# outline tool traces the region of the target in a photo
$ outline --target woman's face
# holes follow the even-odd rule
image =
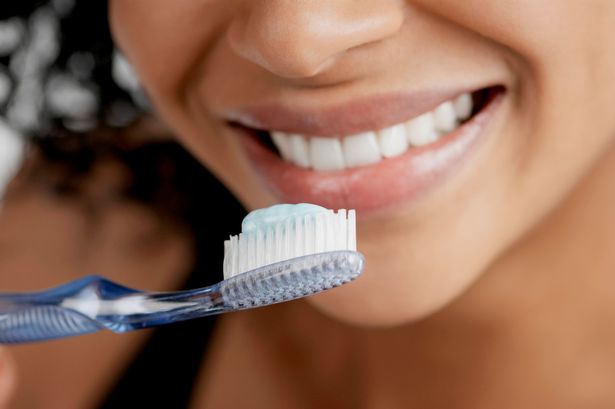
[[[615,2],[607,0],[541,2],[531,1],[325,0],[133,0],[111,2],[111,22],[118,44],[136,68],[157,109],[187,146],[208,165],[248,208],[264,207],[276,202],[312,202],[332,208],[357,208],[359,249],[366,255],[367,265],[364,277],[348,286],[312,299],[313,303],[339,319],[364,324],[397,324],[426,316],[453,300],[562,200],[609,148],[615,133],[615,49],[612,45]]]

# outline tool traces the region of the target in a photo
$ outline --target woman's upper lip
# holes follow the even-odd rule
[[[272,103],[251,106],[227,112],[225,116],[226,121],[237,123],[246,127],[262,130],[301,134],[315,136],[331,137],[349,135],[386,128],[406,121],[436,108],[439,104],[452,99],[466,92],[473,92],[466,89],[450,89],[444,90],[393,94],[364,97],[338,105],[331,105],[319,107],[303,107]]]

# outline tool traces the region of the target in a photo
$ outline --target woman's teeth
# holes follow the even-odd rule
[[[466,93],[451,101],[444,102],[432,111],[423,114],[404,123],[395,125],[378,131],[370,131],[355,135],[338,138],[307,136],[277,132],[270,132],[271,137],[281,156],[286,161],[292,163],[299,167],[312,169],[318,171],[331,171],[357,167],[372,164],[378,162],[384,158],[391,158],[401,155],[413,147],[418,147],[433,143],[442,136],[451,132],[471,116],[473,109],[472,94]]]

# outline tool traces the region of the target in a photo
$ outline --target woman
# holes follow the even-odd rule
[[[613,346],[613,243],[615,154],[612,144],[615,133],[615,50],[611,46],[615,4],[609,0],[510,3],[407,0],[315,1],[250,0],[216,1],[110,0],[110,20],[118,46],[134,66],[154,106],[180,139],[225,183],[249,210],[278,202],[306,201],[358,210],[359,249],[367,256],[367,270],[358,282],[305,301],[223,317],[203,367],[192,407],[300,407],[551,408],[610,407],[615,404]]]
[[[367,256],[365,276],[352,285],[300,303],[224,319],[208,364],[210,372],[201,389],[204,402],[240,407],[255,401],[270,407],[328,406],[405,407],[607,407],[615,404],[613,348],[613,220],[615,156],[612,145],[615,134],[615,51],[611,46],[615,4],[607,0],[582,3],[563,0],[548,6],[537,2],[375,1],[189,1],[183,2],[111,0],[110,19],[117,43],[136,69],[155,106],[185,144],[202,159],[250,210],[280,201],[305,201],[357,209],[360,250]],[[342,143],[342,153],[331,139],[383,130],[414,118],[466,92],[473,93],[476,111],[465,127],[442,125],[444,136],[392,159],[373,158],[374,144],[370,136]],[[313,156],[295,152],[289,162],[257,142],[254,130],[302,135]],[[352,161],[345,171],[337,171],[340,161]],[[349,324],[380,328],[352,330]],[[297,354],[292,362],[286,359],[290,349]],[[311,139],[317,136],[330,138],[324,142]]]

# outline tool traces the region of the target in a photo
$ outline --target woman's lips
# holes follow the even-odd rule
[[[283,105],[274,105],[266,104],[230,112],[226,112],[225,117],[228,122],[238,123],[249,128],[319,136],[325,137],[330,136],[350,135],[370,130],[382,129],[429,111],[441,103],[469,91],[457,89],[449,90],[414,92],[410,94],[376,95],[365,99],[358,99],[348,104],[328,106],[326,109],[318,108],[299,109]]]
[[[467,122],[430,145],[412,148],[401,156],[384,160],[371,165],[338,171],[321,172],[300,168],[284,161],[272,151],[263,145],[253,132],[239,129],[241,140],[250,163],[273,195],[281,202],[293,203],[306,202],[318,204],[328,208],[353,208],[362,214],[383,209],[395,205],[414,201],[440,185],[452,175],[452,171],[465,162],[483,139],[485,127],[493,116],[505,93],[501,90],[494,93],[483,109]]]

